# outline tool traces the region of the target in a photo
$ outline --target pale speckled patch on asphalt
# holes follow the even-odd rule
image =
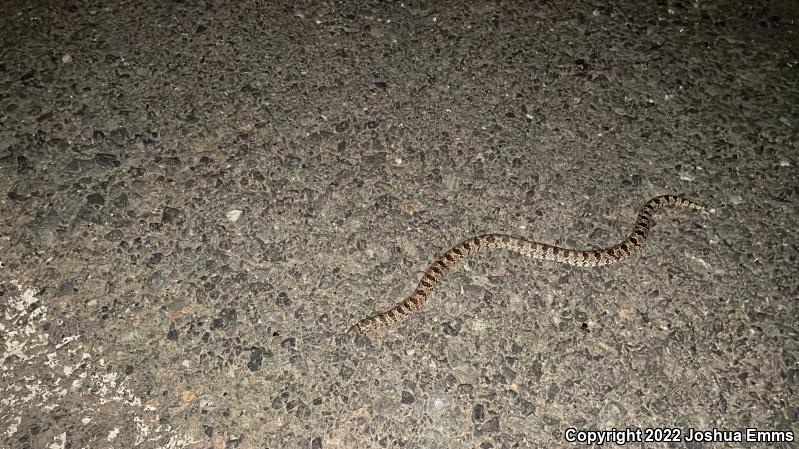
[[[99,435],[106,434],[105,441],[113,447],[123,441],[123,448],[132,442],[136,447],[146,442],[155,443],[154,447],[172,448],[185,447],[187,442],[175,437],[170,426],[159,425],[157,410],[130,391],[119,373],[110,370],[106,360],[97,356],[94,345],[86,346],[79,334],[64,336],[55,342],[47,332],[48,328],[59,325],[59,319],[48,316],[49,307],[37,294],[36,289],[20,281],[11,273],[0,271],[0,278],[5,289],[3,296],[3,314],[0,323],[4,346],[0,360],[0,371],[4,380],[0,405],[4,408],[0,417],[5,428],[0,429],[7,439],[18,432],[26,410],[35,408],[47,413],[65,412],[76,413],[74,431],[81,432],[92,428],[94,443],[81,447],[98,447]],[[32,447],[66,448],[67,431],[48,432],[44,430],[30,443]],[[119,427],[113,425],[107,418],[119,414],[126,422],[124,435]],[[76,404],[84,404],[79,410],[72,409]],[[36,425],[41,429],[46,423]]]

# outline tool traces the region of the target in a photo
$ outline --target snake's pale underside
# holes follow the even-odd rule
[[[453,247],[429,266],[413,294],[386,311],[368,317],[355,324],[351,329],[365,333],[379,327],[393,324],[407,317],[422,306],[427,300],[434,286],[441,278],[446,270],[450,269],[461,259],[484,248],[501,248],[513,251],[534,259],[549,260],[576,266],[587,267],[601,266],[619,262],[639,250],[647,238],[652,224],[651,216],[654,211],[661,208],[679,206],[699,210],[703,210],[704,206],[686,198],[670,195],[666,195],[652,198],[639,210],[632,232],[624,241],[612,247],[596,250],[577,250],[560,247],[503,234],[485,234],[468,239]]]

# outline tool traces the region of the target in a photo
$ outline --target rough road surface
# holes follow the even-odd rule
[[[740,443],[687,442],[692,428],[702,437],[733,439],[748,427],[770,432],[758,438],[784,439],[797,433],[799,252],[797,13],[795,1],[679,2],[319,2],[113,1],[4,1],[0,7],[0,447],[17,449],[144,448],[462,448],[575,447],[566,438],[608,438],[612,429],[655,429],[652,438],[681,437],[683,442],[645,447],[762,447]],[[624,239],[642,203],[660,194],[680,194],[707,205],[709,211],[664,210],[643,250],[613,267],[581,268],[531,260],[501,249],[474,255],[446,275],[418,314],[367,337],[345,333],[354,323],[407,297],[434,258],[466,237],[496,231],[572,248],[597,249]],[[786,441],[768,447],[797,447]]]

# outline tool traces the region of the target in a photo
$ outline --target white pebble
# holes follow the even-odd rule
[[[237,222],[240,217],[243,211],[235,209],[230,211],[226,213],[226,215],[228,219],[232,222]]]

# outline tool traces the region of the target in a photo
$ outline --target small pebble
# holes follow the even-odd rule
[[[243,211],[236,209],[229,211],[226,215],[229,221],[230,221],[235,223],[240,217]]]

